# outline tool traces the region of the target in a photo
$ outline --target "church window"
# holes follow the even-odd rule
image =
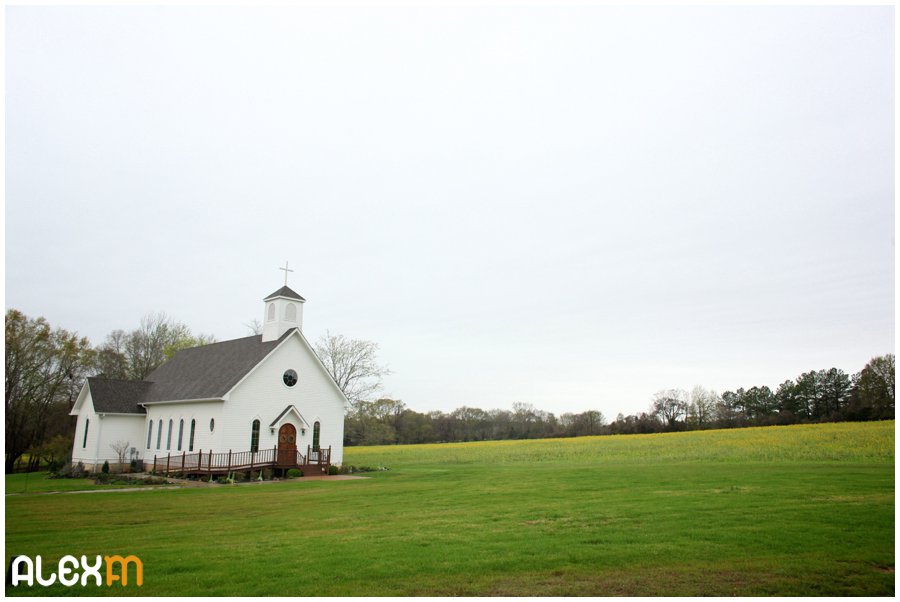
[[[177,447],[177,451],[182,451],[183,435],[184,425],[184,421],[182,418],[179,423],[178,440]]]
[[[297,320],[297,314],[296,305],[293,303],[288,303],[285,307],[285,321],[296,322]]]
[[[196,420],[192,419],[190,428],[189,441],[189,447],[188,451],[193,451],[194,447],[195,428],[196,424]]]
[[[85,419],[85,425],[83,443],[83,448],[86,448],[86,444],[87,440],[89,425],[89,419]]]
[[[171,418],[168,423],[167,437],[167,441],[166,450],[170,450],[171,448],[172,437],[173,425],[173,421]]]
[[[313,433],[313,440],[312,445],[313,451],[319,451],[320,443],[319,445],[320,439],[320,424],[317,420],[314,424]]]
[[[260,419],[255,419],[252,424],[251,443],[251,452],[258,452],[259,448]]]
[[[152,444],[153,420],[152,422],[152,419],[149,423],[148,432],[147,445],[147,449],[150,449]]]
[[[163,429],[163,423],[162,419],[159,419],[158,423],[157,438],[156,445],[156,449],[159,450],[161,446],[161,437]]]
[[[271,322],[275,320],[275,316],[276,310],[275,305],[274,303],[270,303],[267,310],[267,321]]]
[[[213,417],[212,419],[211,417],[209,427],[211,433],[214,432],[215,425],[215,421]]]
[[[297,383],[298,377],[297,373],[294,369],[289,369],[284,372],[283,377],[283,381],[285,385],[289,387],[293,387]]]

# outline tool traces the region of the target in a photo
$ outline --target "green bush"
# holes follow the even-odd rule
[[[293,478],[302,477],[302,473],[303,472],[298,469],[294,468],[287,470],[287,478]]]
[[[104,474],[109,474],[110,470],[110,467],[108,461],[104,461],[101,471]]]
[[[264,469],[262,472],[263,479],[266,480],[271,480],[273,476],[273,470],[271,469]]]
[[[340,468],[334,465],[330,465],[328,469],[328,475],[336,475],[340,474]]]

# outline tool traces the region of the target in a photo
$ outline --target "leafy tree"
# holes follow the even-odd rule
[[[800,416],[806,418],[815,420],[822,417],[824,407],[822,385],[818,372],[814,371],[810,371],[800,375],[796,380],[794,391],[799,407]]]
[[[170,359],[177,353],[182,350],[209,344],[216,342],[215,338],[211,335],[200,334],[196,336],[189,334],[170,343],[164,347],[163,351],[166,361]]]
[[[113,379],[129,379],[129,367],[126,355],[126,342],[129,334],[123,330],[117,329],[108,334],[104,343],[96,349],[95,358],[95,371],[98,376]]]
[[[769,387],[765,386],[759,387],[755,386],[744,392],[741,398],[745,415],[748,419],[753,421],[758,424],[765,423],[767,418],[773,415],[777,407],[775,396]]]
[[[579,414],[567,413],[561,415],[558,422],[563,434],[567,436],[576,436],[595,435],[600,433],[605,423],[605,418],[601,411],[591,410]]]
[[[804,413],[805,405],[799,394],[796,384],[791,380],[787,380],[779,385],[775,393],[775,398],[779,413],[782,417],[782,422],[792,422],[808,415]]]
[[[406,409],[396,416],[394,425],[398,443],[405,444],[426,443],[434,440],[434,431],[431,418],[429,415],[416,412],[410,409]]]
[[[27,454],[40,462],[44,463],[51,471],[56,470],[70,460],[73,444],[73,440],[71,436],[62,434],[58,434],[27,450]]]
[[[5,356],[6,416],[6,470],[11,471],[16,461],[30,448],[38,446],[51,436],[68,432],[70,423],[67,414],[79,391],[89,366],[93,364],[94,356],[88,340],[59,328],[53,330],[44,318],[30,319],[19,311],[10,308],[6,314]]]
[[[854,379],[854,386],[852,394],[852,405],[850,409],[850,416],[855,420],[880,419],[886,419],[893,418],[895,414],[895,357],[893,353],[871,359],[862,370]]]
[[[822,417],[829,419],[837,419],[849,404],[853,387],[851,377],[838,368],[832,368],[826,371],[820,371],[818,375],[821,387]]]
[[[738,392],[727,391],[723,392],[715,409],[716,421],[720,427],[726,428],[731,427],[738,426],[743,417],[742,410],[743,410],[741,396]]]

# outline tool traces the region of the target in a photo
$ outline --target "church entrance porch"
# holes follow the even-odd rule
[[[294,440],[270,449],[264,449],[254,452],[249,451],[235,452],[231,450],[224,452],[200,451],[196,453],[183,453],[179,455],[154,456],[152,464],[145,462],[145,470],[167,475],[180,474],[187,476],[212,476],[227,475],[233,472],[252,472],[267,468],[285,471],[291,468],[300,469],[305,476],[328,474],[331,455],[331,447],[315,451],[309,446],[305,455],[298,451],[296,445],[296,430],[294,430]],[[290,431],[285,431],[286,440]]]

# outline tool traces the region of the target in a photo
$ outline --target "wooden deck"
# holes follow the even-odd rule
[[[308,446],[306,455],[294,448],[280,449],[276,447],[257,451],[225,452],[200,451],[176,455],[154,456],[152,463],[144,462],[144,470],[167,475],[179,473],[185,475],[226,475],[233,472],[247,472],[268,469],[287,470],[293,468],[299,469],[307,476],[327,474],[330,466],[331,448],[315,450]]]

